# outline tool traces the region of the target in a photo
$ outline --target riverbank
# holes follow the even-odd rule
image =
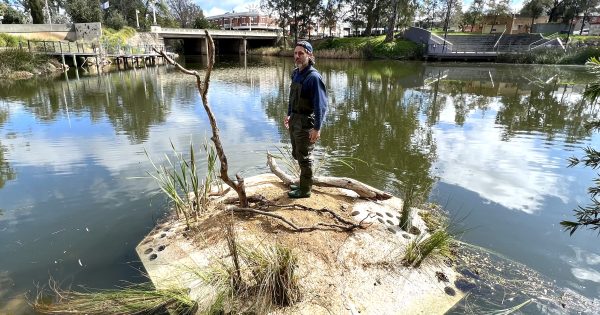
[[[15,49],[8,49],[0,51],[0,79],[16,80],[29,79],[37,75],[50,75],[62,72],[66,70],[58,61],[45,55],[33,54],[23,50]]]
[[[423,51],[421,46],[413,42],[403,39],[395,39],[389,43],[384,43],[385,35],[369,37],[328,38],[312,41],[316,58],[343,59],[386,59],[409,60],[418,60],[422,59]],[[272,47],[251,50],[247,53],[254,55],[289,56],[293,56],[293,48],[285,49]]]

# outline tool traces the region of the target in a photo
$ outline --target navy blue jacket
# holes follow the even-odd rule
[[[303,84],[301,92],[302,97],[311,100],[314,107],[315,120],[314,129],[320,130],[327,110],[328,105],[327,92],[321,76],[315,69],[306,78]],[[305,73],[311,69],[314,69],[311,64],[301,71],[294,70],[292,77],[292,82],[301,83]],[[288,105],[288,116],[291,116],[291,99]]]

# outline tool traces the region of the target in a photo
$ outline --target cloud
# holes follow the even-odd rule
[[[255,7],[260,8],[260,1],[229,0],[210,0],[206,1],[195,1],[202,9],[207,17],[218,15],[233,11],[238,12],[244,12],[248,11],[250,7]]]

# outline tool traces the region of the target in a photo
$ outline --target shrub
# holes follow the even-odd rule
[[[106,19],[105,24],[106,25],[111,28],[117,30],[121,30],[123,27],[127,25],[127,21],[125,19],[122,14],[117,11],[111,11]]]
[[[49,57],[43,55],[28,53],[30,52],[17,49],[7,49],[9,50],[0,51],[0,68],[4,71],[27,71],[31,72],[37,67],[47,62]]]

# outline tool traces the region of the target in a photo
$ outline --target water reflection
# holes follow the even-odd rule
[[[566,170],[566,156],[595,141],[580,123],[598,112],[580,97],[589,74],[578,68],[411,63],[384,61],[338,61],[318,60],[318,67],[330,92],[330,110],[317,151],[337,156],[354,156],[368,163],[356,163],[352,170],[340,165],[328,165],[323,172],[339,176],[349,176],[400,195],[409,187],[445,205],[452,197],[474,213],[463,224],[468,228],[484,226],[486,232],[474,231],[470,240],[528,265],[563,284],[591,296],[600,289],[586,284],[597,282],[600,264],[594,262],[599,254],[587,239],[565,237],[555,225],[576,203],[586,199],[585,188],[594,174],[588,170]],[[193,79],[167,66],[110,73],[99,76],[71,75],[61,79],[0,83],[0,147],[0,206],[5,212],[0,218],[0,258],[0,275],[14,282],[14,288],[0,294],[0,300],[24,292],[34,281],[45,282],[49,271],[60,279],[109,288],[120,280],[140,281],[126,263],[135,260],[133,248],[153,224],[157,214],[166,208],[162,199],[153,196],[158,191],[151,181],[128,179],[143,176],[150,167],[143,150],[160,160],[172,140],[179,149],[201,141],[211,131]],[[275,58],[239,58],[221,59],[213,73],[209,100],[217,118],[232,171],[250,175],[266,171],[265,150],[290,142],[282,122],[287,106],[292,60]],[[187,66],[202,69],[203,63],[191,64]],[[107,248],[101,256],[95,248]],[[86,264],[79,270],[78,258]]]

